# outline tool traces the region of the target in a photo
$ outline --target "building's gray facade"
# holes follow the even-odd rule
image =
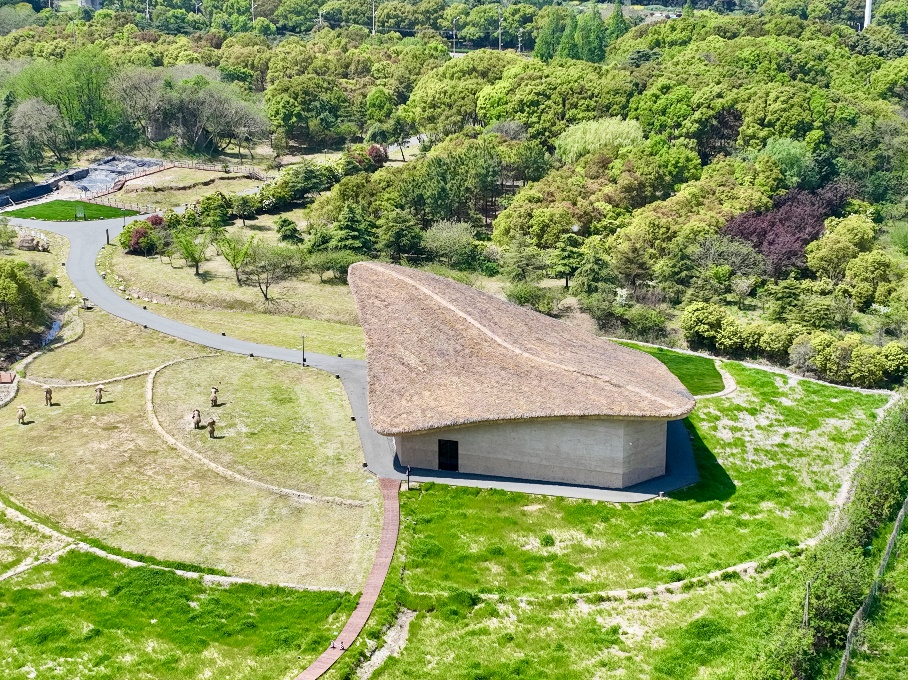
[[[663,475],[666,471],[666,420],[650,419],[565,418],[561,419],[533,419],[503,422],[487,422],[393,437],[400,464],[414,468],[455,470],[459,472],[603,487],[622,488]]]

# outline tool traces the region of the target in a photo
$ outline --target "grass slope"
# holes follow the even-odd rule
[[[207,587],[200,582],[151,568],[128,568],[92,555],[72,551],[53,564],[41,565],[0,585],[0,676],[13,680],[30,678],[87,677],[102,679],[151,678],[158,680],[186,680],[213,677],[250,680],[291,676],[312,661],[329,643],[354,608],[355,596],[336,593],[295,591],[281,588],[240,585],[229,587]]]
[[[176,364],[161,371],[156,377],[154,393],[155,411],[163,427],[179,441],[230,469],[261,481],[318,495],[378,501],[378,492],[373,476],[362,468],[363,454],[348,400],[340,382],[326,372],[260,359],[223,355]],[[218,439],[211,440],[204,430],[193,430],[190,418],[192,408],[200,408],[205,422],[211,415],[218,420]],[[223,405],[212,409],[208,404],[209,387],[217,384]]]
[[[660,584],[702,574],[798,545],[820,529],[840,482],[838,473],[876,418],[874,412],[887,398],[794,379],[730,363],[728,367],[740,389],[729,397],[701,401],[688,421],[702,482],[671,495],[671,500],[620,506],[612,504],[428,484],[402,495],[402,549],[407,556],[405,586],[414,593],[430,593],[458,588],[488,592],[535,594],[586,592]]]
[[[682,383],[694,396],[712,394],[722,391],[725,386],[713,359],[706,357],[690,355],[669,350],[635,343],[622,340],[619,344],[650,354],[661,361]]]
[[[43,203],[3,212],[3,214],[10,217],[16,217],[28,219],[32,218],[43,220],[70,221],[76,219],[77,209],[84,209],[85,219],[103,219],[137,215],[137,211],[129,210],[123,210],[119,208],[80,201],[64,200],[53,200]]]
[[[379,504],[356,508],[320,503],[302,503],[222,477],[165,445],[149,424],[145,409],[145,377],[110,385],[105,404],[95,406],[93,388],[55,389],[54,397],[59,406],[44,407],[42,389],[24,384],[14,402],[0,411],[0,486],[22,505],[74,531],[97,538],[117,548],[162,559],[202,565],[262,582],[289,583],[359,590],[370,567],[380,524]],[[25,404],[32,424],[23,427],[16,424],[16,408]]]
[[[905,678],[908,665],[908,555],[905,550],[908,545],[908,528],[903,527],[894,558],[890,563],[885,579],[885,586],[869,621],[864,630],[864,644],[856,646],[847,677],[856,680],[901,680]]]

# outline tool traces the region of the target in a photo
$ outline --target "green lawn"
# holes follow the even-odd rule
[[[54,564],[41,565],[0,585],[0,676],[11,680],[59,677],[88,677],[101,679],[144,678],[183,680],[217,677],[248,680],[293,677],[324,650],[355,606],[355,595],[325,592],[302,592],[276,587],[238,585],[229,587],[205,586],[201,582],[151,568],[127,568],[106,559],[78,552],[70,552]]]
[[[903,527],[893,560],[889,564],[881,597],[865,629],[865,642],[852,657],[847,677],[857,680],[901,680],[906,677],[906,666],[908,658],[908,555],[905,550],[908,545],[908,528]]]
[[[661,361],[682,383],[694,396],[717,393],[723,390],[724,385],[721,375],[716,368],[714,359],[706,357],[690,355],[669,350],[635,343],[628,341],[618,343],[649,354]]]
[[[399,656],[391,657],[371,677],[375,680],[401,680],[416,677],[432,680],[468,679],[589,680],[616,677],[656,680],[684,680],[688,679],[729,680],[746,677],[763,650],[761,643],[776,635],[791,599],[798,596],[798,562],[781,562],[770,572],[746,579],[737,578],[667,598],[608,602],[592,597],[581,599],[559,597],[524,600],[518,594],[484,599],[470,592],[453,590],[440,593],[437,598],[417,600],[401,591],[398,576],[405,563],[399,560],[392,564],[387,585],[364,637],[374,639],[381,635],[380,624],[393,620],[393,602],[419,612],[410,626],[407,642]],[[347,654],[325,678],[331,680],[355,676],[348,673],[355,657]],[[358,641],[353,651],[359,652],[365,645]]]
[[[155,412],[165,430],[182,443],[230,469],[260,481],[317,495],[378,502],[378,491],[373,476],[363,469],[363,453],[348,401],[340,381],[324,371],[263,359],[252,359],[235,355],[223,355],[176,364],[161,371],[156,377],[154,389]],[[219,439],[210,439],[205,431],[192,429],[190,419],[192,408],[199,408],[204,419],[216,417]],[[219,386],[221,406],[212,409],[208,403],[211,385]]]
[[[62,200],[54,200],[48,202],[4,212],[6,216],[30,219],[68,221],[75,220],[78,208],[84,209],[85,219],[101,219],[137,215],[137,211],[129,210],[123,210],[119,208],[80,201]]]
[[[703,574],[795,546],[821,529],[840,482],[839,472],[875,420],[874,410],[885,404],[886,396],[858,393],[831,386],[793,379],[729,362],[728,370],[738,382],[739,390],[728,397],[701,402],[688,420],[701,481],[692,487],[670,494],[671,500],[622,505],[429,484],[402,494],[401,549],[407,557],[405,584],[413,593],[432,593],[457,588],[487,592],[535,594],[586,592],[661,584]]]

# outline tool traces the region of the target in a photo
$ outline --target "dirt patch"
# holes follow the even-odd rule
[[[410,623],[415,619],[417,612],[403,608],[399,614],[394,624],[388,631],[384,638],[385,644],[376,651],[369,660],[362,665],[357,672],[357,680],[366,680],[372,676],[390,656],[397,656],[405,646],[408,638]]]

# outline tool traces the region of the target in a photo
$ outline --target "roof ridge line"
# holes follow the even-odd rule
[[[494,333],[466,312],[462,311],[439,295],[413,279],[394,270],[380,265],[376,267],[413,286],[425,293],[443,306],[447,308],[474,326],[498,344],[521,356],[556,368],[567,372],[601,380],[619,389],[627,389],[631,391],[660,403],[664,406],[675,409],[675,405],[666,400],[656,396],[647,391],[625,384],[621,384],[606,377],[579,370],[551,360],[531,354],[515,346]],[[379,263],[365,262],[361,264],[374,266]]]

